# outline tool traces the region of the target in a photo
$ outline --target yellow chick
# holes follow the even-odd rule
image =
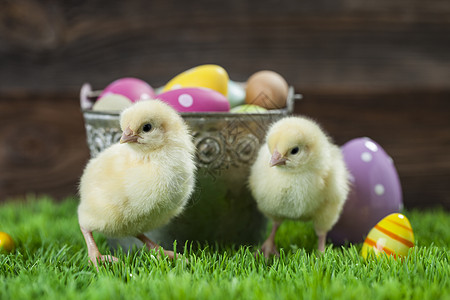
[[[182,212],[194,189],[196,168],[194,160],[195,147],[186,125],[178,113],[168,105],[158,100],[147,100],[138,102],[121,113],[120,125],[123,132],[120,142],[111,146],[89,161],[81,178],[79,189],[80,199],[78,210],[79,224],[87,245],[89,257],[96,267],[98,261],[118,261],[115,257],[101,255],[91,233],[95,231],[111,237],[136,236],[150,249],[158,248],[158,245],[146,237],[143,233],[163,225]],[[163,250],[166,255],[173,258],[175,254],[171,251]]]
[[[283,220],[312,220],[318,239],[318,250],[324,252],[327,232],[334,226],[338,219],[349,191],[348,173],[340,150],[314,121],[301,117],[286,117],[272,125],[266,134],[266,143],[261,147],[256,160],[251,169],[249,184],[251,191],[260,211],[273,221],[273,225],[271,233],[262,246],[262,251],[267,258],[272,254],[279,255],[274,241],[277,230]]]

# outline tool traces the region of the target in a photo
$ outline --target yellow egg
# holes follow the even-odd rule
[[[212,89],[217,91],[227,97],[228,91],[228,84],[229,78],[228,73],[221,66],[209,64],[207,65],[203,65],[192,68],[179,74],[169,81],[164,87],[163,92],[170,90],[181,88],[192,87],[202,87]]]
[[[360,254],[366,259],[371,252],[378,256],[382,253],[394,256],[395,258],[405,256],[407,255],[410,248],[414,246],[414,234],[410,222],[403,214],[397,213],[393,213],[384,218],[371,229],[365,240]]]
[[[7,252],[11,252],[14,248],[15,247],[14,242],[10,235],[4,232],[0,232],[0,252],[4,251]]]

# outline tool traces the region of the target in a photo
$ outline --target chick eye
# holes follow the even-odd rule
[[[148,132],[152,129],[152,125],[150,123],[146,123],[148,124],[143,125],[142,129],[144,132]]]
[[[294,147],[291,151],[290,153],[293,155],[297,154],[299,151],[299,147]]]

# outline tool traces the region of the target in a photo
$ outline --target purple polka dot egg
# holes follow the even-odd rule
[[[342,244],[346,241],[354,243],[362,242],[372,227],[387,215],[398,212],[403,208],[402,198],[402,191],[400,181],[392,159],[379,144],[368,137],[352,139],[341,147],[345,162],[350,174],[351,189],[339,220],[332,230],[330,231],[329,236],[335,244]]]
[[[165,102],[172,106],[176,110],[179,112],[228,112],[230,109],[230,105],[226,97],[222,94],[214,90],[207,88],[195,87],[197,88],[181,88],[164,92],[158,95],[156,98]]]
[[[98,99],[99,100],[103,97],[108,95],[115,94],[123,96],[127,98],[132,102],[143,100],[152,99],[156,96],[153,88],[146,82],[140,79],[131,77],[126,77],[124,78],[118,79],[109,84],[101,93]]]

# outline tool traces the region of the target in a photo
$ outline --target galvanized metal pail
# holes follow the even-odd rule
[[[164,247],[171,249],[175,239],[181,246],[187,241],[233,244],[257,244],[263,239],[266,226],[266,219],[258,210],[249,190],[247,183],[250,168],[264,139],[268,127],[271,123],[293,113],[294,99],[300,96],[294,94],[294,89],[290,86],[288,95],[286,108],[260,113],[243,114],[239,113],[180,113],[192,132],[197,150],[196,156],[198,168],[195,192],[182,215],[177,217],[165,226],[147,233],[150,238]],[[88,144],[92,158],[112,144],[118,142],[121,136],[118,113],[106,113],[95,111],[89,109],[99,92],[92,91],[87,83],[81,90],[81,103],[86,129]],[[134,244],[139,245],[138,239],[133,238],[109,239],[113,248],[119,245],[127,248]]]

